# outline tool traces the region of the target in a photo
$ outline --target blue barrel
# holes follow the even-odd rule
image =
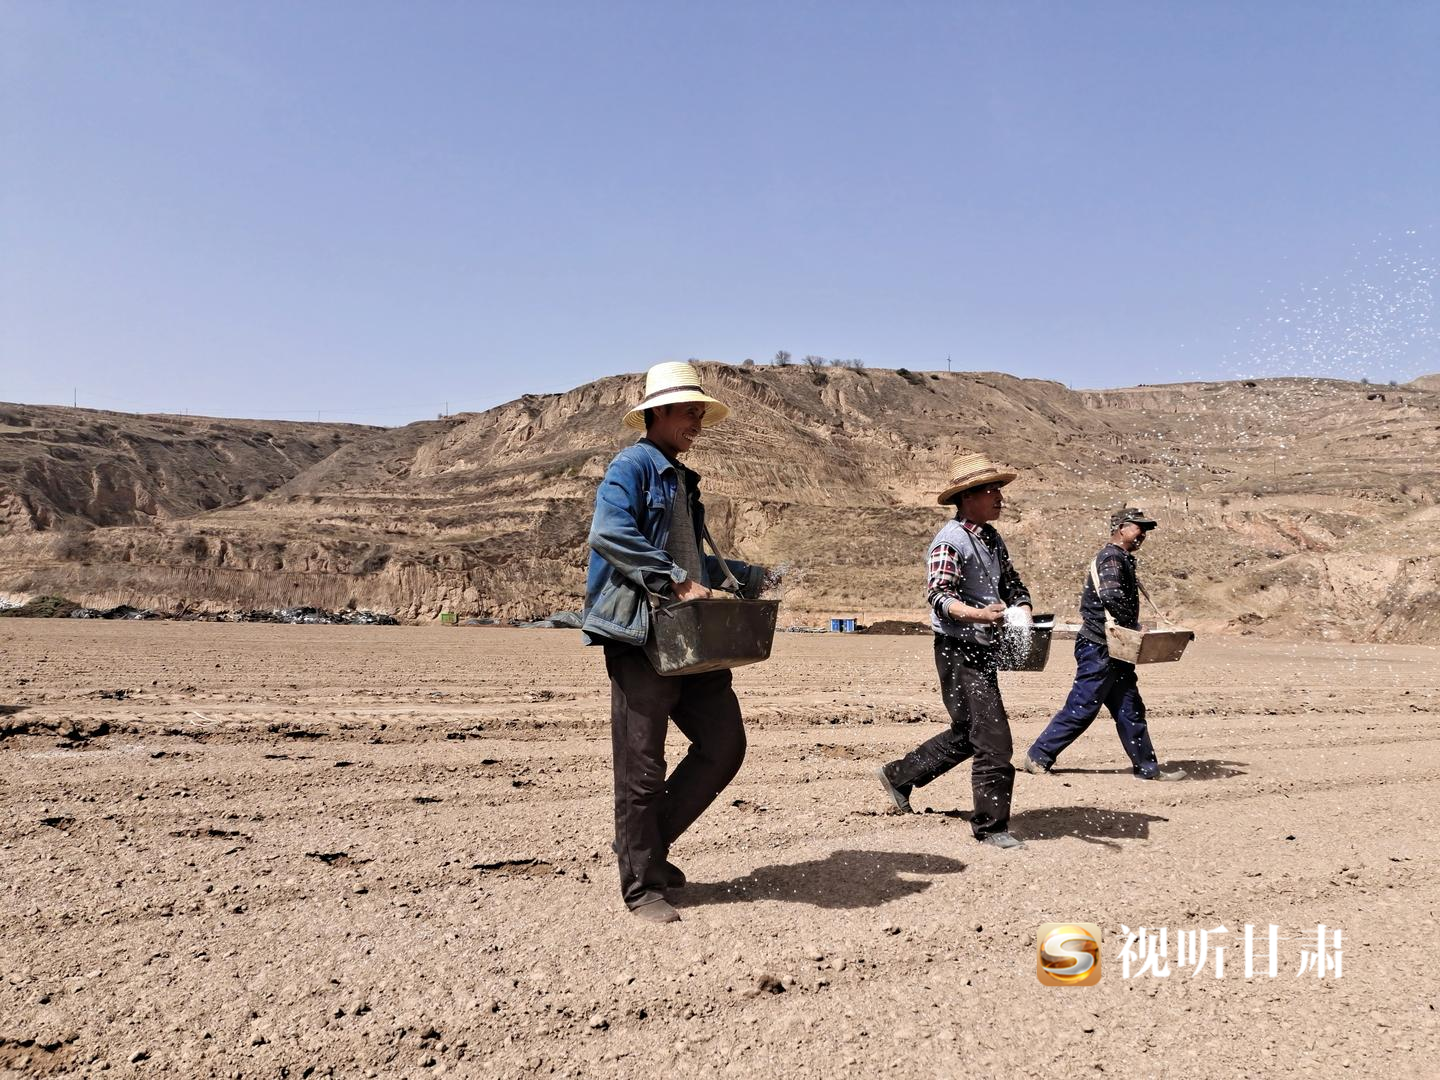
[[[846,633],[854,633],[856,628],[856,620],[853,618],[849,618],[842,620],[842,630]]]
[[[836,618],[832,618],[830,621],[830,632],[841,632],[842,630],[843,620]]]

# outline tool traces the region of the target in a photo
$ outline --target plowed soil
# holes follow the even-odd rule
[[[893,814],[870,770],[934,733],[943,721],[928,639],[782,634],[771,661],[735,674],[752,738],[742,774],[672,852],[691,880],[676,896],[682,922],[653,927],[624,912],[613,869],[607,686],[599,651],[582,649],[575,632],[21,621],[0,628],[0,1074],[142,1076],[1037,1076],[1432,1075],[1440,1040],[1434,973],[1440,762],[1440,649],[1202,639],[1180,663],[1142,669],[1159,756],[1191,773],[1182,783],[1142,783],[1130,775],[1109,720],[1102,717],[1046,777],[1017,776],[1012,829],[1027,846],[1005,853],[972,841],[966,765],[915,794],[915,815]],[[1035,974],[1038,924],[1078,920],[1103,928],[1102,981],[1092,987],[1042,987]],[[1074,666],[1060,641],[1045,672],[1002,676],[1019,752],[1063,699]],[[1122,969],[1126,931],[1167,929],[1169,975]],[[1278,975],[1244,973],[1241,933],[1279,927]],[[1341,971],[1297,974],[1322,925],[1341,929]],[[1179,932],[1220,928],[1203,969],[1177,963]],[[1226,947],[1223,978],[1214,972],[1214,944]]]

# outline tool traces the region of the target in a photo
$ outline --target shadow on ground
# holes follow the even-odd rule
[[[1166,763],[1168,767],[1176,767],[1186,770],[1188,780],[1208,780],[1225,779],[1245,775],[1246,762],[1217,760],[1171,760]]]
[[[726,882],[693,883],[671,896],[676,906],[684,907],[765,900],[780,900],[834,909],[872,907],[927,890],[933,882],[901,875],[935,875],[963,872],[966,864],[945,856],[922,853],[841,850],[822,860],[759,867],[746,876]]]
[[[1181,768],[1187,773],[1186,781],[1224,779],[1245,775],[1246,762],[1218,760],[1167,760],[1162,763],[1165,768]],[[1073,775],[1109,775],[1128,774],[1134,772],[1129,766],[1107,769],[1067,768],[1061,767],[1052,770],[1051,776]]]
[[[1120,848],[1118,841],[1124,839],[1149,839],[1151,822],[1167,822],[1169,818],[1141,812],[1112,810],[1090,806],[1040,808],[1022,811],[1010,817],[1010,827],[1013,834],[1025,841],[1047,840],[1072,837],[1111,848]]]
[[[1017,838],[1027,841],[1073,837],[1112,848],[1119,848],[1118,839],[1149,839],[1149,823],[1169,821],[1166,817],[1131,811],[1117,811],[1096,807],[1073,806],[1032,809],[1013,814],[1009,823],[1010,830]],[[926,808],[921,814],[969,820],[972,812],[958,809],[940,810]]]

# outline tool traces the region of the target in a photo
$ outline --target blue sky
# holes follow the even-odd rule
[[[1001,370],[1085,387],[1257,375],[1320,374],[1388,380],[1439,370],[1432,284],[1440,254],[1440,6],[1433,3],[647,3],[0,1],[0,399],[113,408],[398,423],[576,385],[668,359],[768,360],[778,348],[893,367]]]

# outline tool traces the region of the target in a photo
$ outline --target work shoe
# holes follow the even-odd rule
[[[1023,842],[1007,832],[1000,832],[986,835],[979,841],[990,846],[1006,850],[1024,847]]]
[[[658,898],[631,909],[632,914],[643,920],[655,923],[671,923],[680,921],[681,916],[669,903],[662,898]]]
[[[1024,772],[1035,775],[1050,775],[1051,769],[1043,765],[1027,753],[1025,756],[1022,766]]]
[[[912,789],[911,785],[896,785],[890,779],[884,766],[880,766],[875,769],[875,773],[887,795],[891,798],[898,812],[907,814],[913,812],[909,800],[909,795]]]
[[[1155,775],[1150,777],[1140,776],[1141,780],[1174,781],[1178,781],[1186,779],[1187,773],[1182,769],[1177,768],[1168,770],[1161,767]]]

